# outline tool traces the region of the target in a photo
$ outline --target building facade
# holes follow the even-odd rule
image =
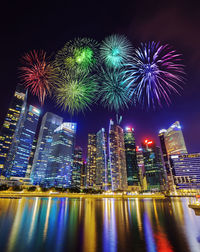
[[[174,178],[174,182],[176,187],[176,189],[200,189],[200,153],[194,153],[194,154],[174,155],[171,156],[172,165]]]
[[[26,106],[27,96],[27,92],[25,92],[21,86],[17,86],[16,90],[9,106],[9,108],[0,132],[0,175],[3,174],[4,166],[10,147],[12,143],[13,138],[16,131],[17,125],[19,122],[20,118],[22,119],[22,115],[21,118],[20,116],[23,112]]]
[[[134,133],[134,129],[130,127],[126,127],[124,131],[124,136],[125,150],[126,160],[127,178],[128,186],[131,187],[136,186],[136,187],[140,185],[139,180],[139,173],[137,161],[136,150],[135,137]]]
[[[107,158],[107,150],[106,146],[107,146],[106,136],[105,129],[103,128],[97,132],[96,137],[96,186],[98,189],[107,190],[108,190],[109,186],[108,181],[108,177]]]
[[[8,153],[5,164],[5,176],[8,177],[25,177],[27,172],[28,164],[32,147],[33,142],[35,135],[40,114],[40,110],[36,108],[31,105],[27,106],[24,111],[23,116],[23,117],[19,124],[18,124],[14,135],[13,140]]]
[[[124,138],[124,133],[122,128],[111,120],[110,119],[109,130],[109,137],[108,141],[109,151],[109,163],[111,175],[111,182],[112,190],[126,190],[127,188],[127,182],[126,161],[125,153]]]
[[[81,184],[81,172],[83,168],[83,163],[82,148],[80,146],[76,146],[78,147],[75,147],[74,152],[73,164],[72,177],[72,187],[75,187],[80,188]]]
[[[88,141],[87,164],[87,187],[95,188],[96,186],[96,152],[96,134],[88,134]]]
[[[33,161],[32,169],[31,173],[31,177],[33,184],[38,185],[42,185],[44,182],[45,177],[47,169],[48,160],[50,152],[50,149],[53,138],[54,130],[59,127],[62,123],[63,122],[63,118],[55,114],[48,112],[43,116],[41,124],[38,138],[37,145]]]
[[[157,191],[164,190],[166,181],[165,180],[165,173],[162,161],[161,156],[160,148],[156,146],[152,140],[148,140],[146,139],[142,144],[143,153],[144,161],[145,173],[147,184],[147,190]]]
[[[53,138],[51,144],[50,150],[48,158],[47,168],[45,178],[45,186],[50,187],[54,186],[52,187],[68,188],[72,187],[72,179],[73,159],[75,142],[76,130],[76,123],[75,123],[65,122],[67,123],[62,123],[59,127],[54,130]]]

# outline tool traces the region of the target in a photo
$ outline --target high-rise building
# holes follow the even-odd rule
[[[163,161],[165,168],[167,179],[167,187],[168,187],[167,189],[172,191],[174,188],[174,182],[173,178],[172,169],[170,163],[169,155],[168,155],[165,142],[165,135],[167,131],[168,130],[163,129],[159,131],[159,136],[158,134],[160,141],[160,142],[162,153]]]
[[[72,187],[76,187],[80,188],[81,184],[81,172],[83,168],[83,164],[82,149],[80,146],[76,146],[78,147],[75,147],[74,152],[73,164],[72,177]]]
[[[53,137],[54,131],[57,128],[62,124],[63,120],[63,118],[55,114],[48,112],[43,116],[41,124],[38,138],[37,145],[33,161],[32,169],[31,174],[31,178],[33,182],[33,184],[37,185],[41,185],[44,181],[46,173],[48,160],[50,151],[50,149]]]
[[[81,188],[85,188],[87,185],[87,163],[83,160],[82,159],[83,162],[81,172]]]
[[[111,120],[110,119],[109,130],[109,138],[108,142],[109,148],[109,163],[111,174],[111,180],[112,190],[126,190],[127,188],[127,182],[126,161],[125,152],[124,139],[124,135],[123,130],[120,126],[116,124]]]
[[[141,189],[145,191],[147,190],[147,184],[145,172],[144,162],[143,151],[141,147],[140,149],[138,145],[136,148],[137,163],[139,172],[139,177],[140,181]]]
[[[28,165],[26,173],[26,177],[29,178],[30,178],[32,168],[34,156],[35,154],[37,143],[37,138],[35,137],[32,144],[32,148],[30,153]]]
[[[25,177],[26,175],[29,159],[30,154],[32,147],[32,145],[35,135],[40,114],[40,110],[30,105],[31,106],[26,106],[21,122],[17,125],[11,146],[10,147],[6,160],[4,169],[5,171],[5,176],[8,177]]]
[[[129,187],[133,187],[134,186],[139,187],[139,173],[137,161],[136,152],[136,146],[135,142],[134,129],[130,127],[126,127],[124,131],[124,136],[125,150],[126,160],[127,178],[127,182]]]
[[[165,133],[164,131],[164,136],[167,153],[169,155],[183,154],[187,154],[187,151],[183,135],[179,121],[177,121],[171,125],[166,131]]]
[[[76,127],[77,127],[76,123],[66,122],[67,123],[62,123],[59,127],[54,130],[53,138],[51,144],[50,150],[48,158],[47,168],[45,178],[45,184],[48,188],[53,186],[58,187],[63,187],[68,188],[72,187],[72,178],[73,160],[74,150],[76,131]]]
[[[99,189],[108,190],[108,177],[107,160],[107,150],[106,146],[107,146],[105,129],[103,128],[97,132],[96,137],[96,187]]]
[[[94,187],[95,189],[96,175],[96,134],[88,134],[88,145],[87,162],[87,187]]]
[[[174,181],[176,189],[200,189],[200,153],[196,153],[192,154],[174,155],[171,156],[172,164],[173,169]]]
[[[25,109],[27,97],[27,92],[25,92],[21,86],[17,86],[16,90],[9,106],[9,108],[5,119],[0,132],[0,175],[1,175],[4,168],[4,166],[8,152],[12,143],[13,137],[15,133],[18,122],[19,123],[21,112]]]
[[[152,140],[148,140],[146,139],[142,144],[143,153],[144,161],[145,173],[147,184],[148,191],[149,190],[164,190],[165,188],[165,173],[164,168],[162,162],[160,148],[155,145]]]

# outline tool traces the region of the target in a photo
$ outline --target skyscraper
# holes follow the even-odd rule
[[[1,175],[4,168],[5,161],[9,150],[12,143],[13,137],[16,130],[17,124],[19,123],[20,115],[25,108],[26,104],[27,97],[27,93],[25,92],[21,86],[17,86],[16,90],[9,106],[9,108],[7,114],[0,132],[0,175]]]
[[[31,174],[31,178],[33,182],[33,184],[37,185],[38,184],[42,184],[44,181],[45,176],[46,172],[50,149],[53,137],[54,131],[57,128],[62,124],[63,120],[63,118],[55,114],[48,112],[43,116],[42,121],[40,128],[38,140],[36,149],[33,161],[33,164]]]
[[[72,175],[72,187],[76,187],[80,188],[81,184],[81,172],[83,168],[83,163],[82,152],[82,148],[80,146],[76,146],[78,147],[75,147],[74,152],[73,164]]]
[[[107,155],[106,140],[106,136],[105,129],[103,128],[97,132],[96,137],[96,187],[100,189],[107,190],[108,190],[108,178],[107,159]]]
[[[187,154],[187,150],[185,144],[184,138],[183,135],[179,121],[177,121],[171,125],[164,133],[165,142],[167,153],[168,155],[183,154]]]
[[[148,190],[164,190],[165,188],[165,175],[164,168],[162,162],[160,150],[160,148],[155,145],[152,140],[148,140],[146,139],[142,144],[143,153],[144,161],[145,172],[147,183]]]
[[[35,137],[33,141],[31,151],[30,153],[28,165],[26,173],[26,177],[29,178],[30,178],[32,168],[34,156],[35,154],[37,143],[37,138]]]
[[[174,176],[174,180],[176,188],[177,189],[200,189],[200,153],[193,153],[193,154],[173,155],[171,157],[173,170]]]
[[[112,190],[126,190],[127,188],[127,182],[126,161],[125,152],[124,139],[124,135],[123,130],[120,126],[116,124],[111,120],[110,119],[109,130],[109,138],[108,142],[109,148],[109,162],[111,174],[111,178]]]
[[[140,149],[138,145],[136,148],[137,163],[138,165],[139,175],[140,183],[142,190],[147,190],[147,185],[145,171],[144,162],[143,151],[141,147]]]
[[[33,140],[35,135],[39,117],[40,115],[40,110],[31,105],[26,107],[21,122],[17,125],[11,146],[10,147],[6,160],[4,169],[6,177],[25,177],[26,175],[29,159],[30,154],[32,147]]]
[[[87,162],[87,187],[95,187],[96,177],[96,134],[88,134],[88,145]]]
[[[59,127],[54,130],[53,138],[51,144],[48,160],[47,168],[45,178],[45,184],[49,187],[54,186],[59,187],[63,187],[68,188],[72,187],[72,178],[73,160],[74,150],[76,131],[76,123],[66,122],[67,123],[62,123]]]
[[[127,176],[127,180],[128,186],[132,186],[131,187],[135,186],[139,188],[139,173],[137,161],[136,152],[135,138],[134,133],[134,129],[130,127],[126,127],[124,131],[124,138],[125,148],[126,162]]]

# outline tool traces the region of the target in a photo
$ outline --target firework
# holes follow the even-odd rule
[[[68,71],[74,70],[79,73],[81,72],[85,73],[88,72],[93,69],[98,62],[98,49],[99,47],[98,42],[92,39],[86,38],[78,38],[73,41],[69,41],[57,54],[55,60],[55,64],[61,72],[68,73],[70,72]]]
[[[112,35],[107,37],[106,37],[102,44],[100,48],[100,54],[101,58],[108,68],[109,67],[116,68],[120,67],[125,63],[126,63],[130,56],[131,56],[132,50],[132,46],[128,39],[125,36],[121,35]]]
[[[147,43],[142,43],[140,47],[136,49],[133,55],[132,62],[126,65],[128,69],[124,72],[126,76],[126,80],[129,84],[128,85],[132,87],[134,95],[137,97],[138,102],[148,107],[154,107],[158,105],[162,106],[162,102],[165,101],[169,105],[171,101],[170,97],[171,93],[179,93],[178,89],[181,88],[181,84],[184,80],[184,66],[182,65],[180,55],[167,44],[162,46],[159,42],[149,42]]]
[[[56,73],[53,67],[46,57],[46,53],[43,51],[36,51],[34,50],[30,52],[25,54],[22,58],[24,65],[23,67],[20,67],[21,73],[21,77],[23,81],[26,88],[30,90],[32,94],[38,96],[39,100],[40,100],[41,104],[43,104],[46,96],[51,94],[51,88],[56,78]]]
[[[99,82],[100,86],[99,91],[99,98],[104,107],[106,107],[117,112],[121,109],[126,108],[128,108],[128,104],[132,102],[130,96],[131,92],[131,88],[127,86],[126,82],[125,82],[123,73],[121,69],[103,69],[102,67],[100,72],[99,70]]]
[[[55,96],[57,105],[61,107],[65,112],[66,110],[70,113],[73,114],[76,112],[82,112],[86,109],[89,109],[91,104],[95,101],[95,97],[97,89],[97,86],[96,81],[92,76],[88,77],[86,74],[78,75],[77,75],[75,79],[74,76],[69,74],[63,76],[60,80],[60,84],[58,84],[55,90]]]

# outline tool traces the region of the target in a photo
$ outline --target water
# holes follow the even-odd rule
[[[200,216],[196,216],[193,210],[187,207],[189,199],[185,198],[179,198],[171,200],[133,199],[122,200],[120,199],[92,199],[44,198],[23,198],[21,199],[0,199],[0,251],[26,251],[30,252],[41,251],[82,251],[86,252],[95,251],[113,252],[121,251],[126,252],[133,251],[163,252],[179,251],[181,252],[194,251],[200,252]]]

